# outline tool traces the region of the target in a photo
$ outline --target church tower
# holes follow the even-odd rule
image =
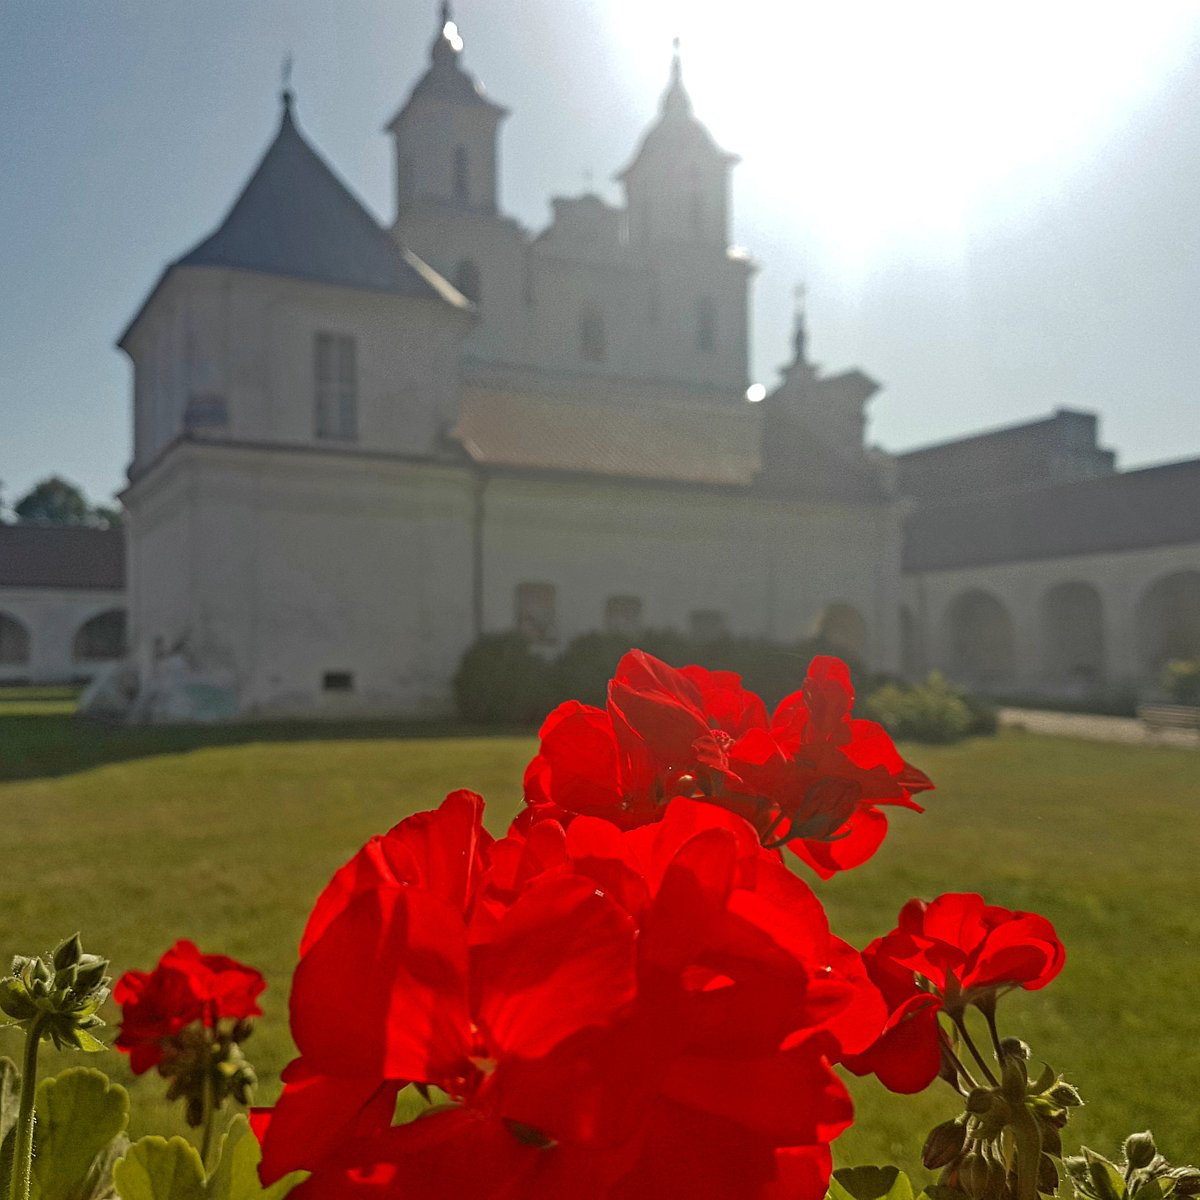
[[[498,209],[497,145],[499,125],[509,111],[486,97],[479,82],[463,68],[461,58],[463,43],[447,0],[442,0],[438,30],[430,48],[430,65],[388,127],[394,139],[396,172],[396,205],[398,218],[413,208],[428,208],[493,215]]]
[[[629,216],[630,245],[644,247],[672,243],[724,250],[729,241],[729,198],[731,169],[740,159],[720,149],[705,126],[694,115],[690,98],[683,84],[679,44],[676,38],[668,85],[661,99],[659,117],[644,136],[632,162],[616,177],[624,185]]]
[[[509,110],[487,97],[480,82],[463,67],[463,41],[448,2],[441,2],[437,31],[430,48],[429,65],[388,127],[394,141],[396,172],[396,217],[392,234],[449,280],[476,308],[480,319],[464,348],[464,362],[510,362],[519,356],[524,330],[524,235],[518,225],[500,212],[498,150],[500,125]]]

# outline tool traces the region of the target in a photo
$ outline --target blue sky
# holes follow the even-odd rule
[[[754,295],[754,375],[768,384],[787,353],[791,287],[808,281],[811,354],[830,369],[859,365],[885,385],[872,410],[871,439],[894,450],[1075,406],[1100,412],[1103,436],[1127,466],[1200,455],[1200,0],[1153,0],[1146,5],[1017,0],[1001,9],[928,0],[849,0],[834,6],[771,0],[748,6],[680,0],[460,0],[455,6],[469,66],[513,113],[503,131],[503,205],[530,228],[546,223],[549,195],[578,193],[588,172],[609,196],[665,81],[672,33],[683,36],[685,73],[699,115],[743,162],[735,173],[735,236],[761,264]],[[300,123],[322,152],[382,220],[392,217],[390,144],[380,130],[424,65],[436,8],[430,0],[205,0],[0,0],[0,478],[9,501],[51,472],[76,480],[98,501],[121,486],[130,440],[129,369],[112,343],[163,268],[217,223],[275,130],[280,60],[292,52]]]

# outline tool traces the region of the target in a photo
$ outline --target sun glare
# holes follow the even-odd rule
[[[647,86],[659,82],[670,37],[681,36],[685,77],[699,114],[722,144],[743,155],[742,186],[756,187],[772,207],[802,222],[844,256],[866,255],[895,239],[955,240],[976,209],[1009,209],[1031,203],[1074,163],[1095,150],[1129,112],[1163,80],[1200,29],[1200,7],[1195,0],[1162,0],[1138,6],[1104,0],[1017,0],[1004,6],[951,0],[878,0],[824,4],[762,0],[751,22],[721,0],[668,0],[650,7],[636,0],[615,0],[612,7]]]

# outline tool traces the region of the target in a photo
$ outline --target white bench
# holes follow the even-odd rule
[[[1164,704],[1139,705],[1136,713],[1149,730],[1188,730],[1200,733],[1200,707]]]

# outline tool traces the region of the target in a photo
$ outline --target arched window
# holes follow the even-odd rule
[[[978,687],[1004,686],[1010,684],[1015,676],[1016,664],[1013,623],[1007,608],[995,595],[978,589],[970,589],[958,595],[949,606],[944,619],[943,636],[947,672],[954,681]]]
[[[30,636],[25,626],[14,618],[4,613],[0,613],[0,666],[14,666],[28,664],[30,657]]]
[[[1148,587],[1138,603],[1136,617],[1139,651],[1143,670],[1153,683],[1158,683],[1166,663],[1174,659],[1200,659],[1200,571],[1184,570],[1160,578]]]
[[[699,350],[706,352],[714,350],[716,342],[716,309],[715,304],[711,297],[706,296],[699,299],[697,307],[697,346]]]
[[[457,145],[454,151],[453,176],[453,193],[456,200],[465,202],[470,199],[469,166],[468,152],[465,146]]]
[[[466,298],[478,305],[481,301],[481,281],[479,268],[472,259],[464,259],[458,264],[455,274],[455,286]]]
[[[76,634],[73,643],[73,659],[77,662],[110,661],[121,657],[125,654],[126,626],[125,612],[119,610],[109,610],[93,617],[83,624]]]
[[[1055,585],[1046,592],[1041,602],[1042,662],[1046,680],[1054,688],[1074,696],[1087,696],[1097,691],[1104,681],[1105,663],[1102,599],[1096,588],[1089,583],[1074,581]]]
[[[579,326],[580,346],[581,357],[586,361],[599,363],[605,361],[607,352],[606,330],[603,316],[597,309],[589,308],[582,313]]]

